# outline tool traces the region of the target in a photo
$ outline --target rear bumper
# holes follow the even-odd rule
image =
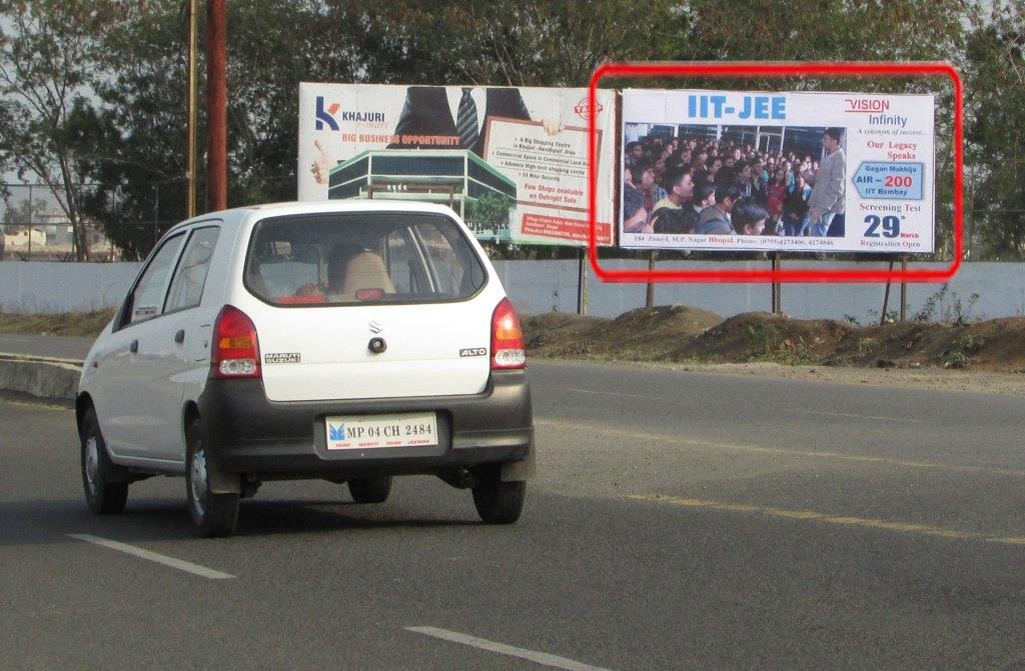
[[[493,371],[486,389],[479,395],[309,402],[269,402],[261,380],[210,380],[198,402],[207,436],[208,456],[229,472],[254,473],[262,479],[316,477],[343,479],[386,473],[393,474],[434,473],[454,467],[528,459],[533,448],[532,412],[526,371]],[[382,448],[363,450],[327,451],[325,416],[413,412],[430,411],[437,413],[439,445],[428,447]]]

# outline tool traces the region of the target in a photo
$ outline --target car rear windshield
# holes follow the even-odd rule
[[[476,293],[485,284],[485,272],[477,254],[454,221],[442,215],[431,214],[374,212],[370,213],[329,213],[263,219],[255,227],[247,257],[244,280],[250,292],[269,302],[282,305],[346,304],[392,302],[408,303],[462,300]]]

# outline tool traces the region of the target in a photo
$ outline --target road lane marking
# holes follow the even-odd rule
[[[819,411],[784,409],[783,412],[835,417],[908,423],[917,423],[924,420],[913,418],[903,418],[884,416],[877,416],[843,413]],[[665,396],[639,394],[601,390],[591,390],[576,388],[566,388],[566,391],[585,394],[647,399],[658,400],[667,400]]]
[[[611,396],[650,399],[657,400],[666,400],[665,396],[646,395],[621,392],[616,392],[600,390],[588,390],[576,388],[567,388],[566,391],[595,395],[607,395]]]
[[[849,516],[840,516],[812,511],[793,510],[690,498],[685,498],[662,495],[627,495],[625,499],[636,501],[664,503],[683,507],[756,514],[765,516],[807,520],[842,526],[854,526],[958,540],[972,540],[998,544],[1025,545],[1025,538],[1019,537],[1002,538],[980,533],[914,523],[908,523]]]
[[[878,457],[828,452],[793,450],[683,438],[677,436],[602,427],[591,424],[535,419],[533,425],[565,428],[575,431],[584,431],[588,434],[605,434],[660,442],[710,450],[728,450],[748,453],[824,459],[831,459],[861,463],[880,464],[914,468],[1015,477],[1025,477],[1025,470],[993,468],[989,467],[903,460],[886,457]]]
[[[609,671],[609,670],[546,653],[520,648],[434,627],[404,627],[408,631],[497,653],[527,660],[545,666],[572,671]]]
[[[233,579],[235,576],[171,557],[163,555],[122,543],[86,534],[68,534],[73,538],[112,549],[143,559],[151,561],[203,577],[210,579]]]
[[[854,414],[830,412],[803,410],[786,409],[785,412],[796,414],[804,414],[824,416],[886,421],[906,423],[917,423],[922,421],[921,419],[880,416],[873,416]]]
[[[23,407],[28,407],[36,409],[48,410],[65,411],[74,409],[69,405],[64,406],[48,403],[44,400],[37,401],[25,400],[18,400],[10,398],[6,398],[0,397],[0,403]]]

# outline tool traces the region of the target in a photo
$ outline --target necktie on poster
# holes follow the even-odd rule
[[[471,96],[471,87],[463,87],[462,94],[458,107],[456,123],[461,145],[465,148],[471,148],[477,141],[479,133],[477,119],[477,107]]]

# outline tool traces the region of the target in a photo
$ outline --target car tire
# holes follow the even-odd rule
[[[526,481],[512,481],[506,482],[501,480],[501,464],[494,464],[477,469],[477,483],[472,489],[473,500],[478,514],[485,524],[510,524],[516,522],[520,516],[524,505]]]
[[[217,467],[208,460],[201,420],[197,419],[193,420],[186,432],[187,448],[186,475],[186,490],[190,515],[200,535],[207,537],[218,537],[229,536],[234,532],[237,522],[240,497],[238,493],[214,494],[209,492],[209,469]]]
[[[355,502],[360,504],[381,503],[388,499],[392,483],[392,475],[383,475],[366,478],[348,479],[348,486],[351,496]]]
[[[84,415],[80,429],[82,477],[86,501],[89,508],[94,514],[113,514],[122,512],[126,505],[129,483],[119,471],[118,467],[110,460],[94,409],[90,407]]]

